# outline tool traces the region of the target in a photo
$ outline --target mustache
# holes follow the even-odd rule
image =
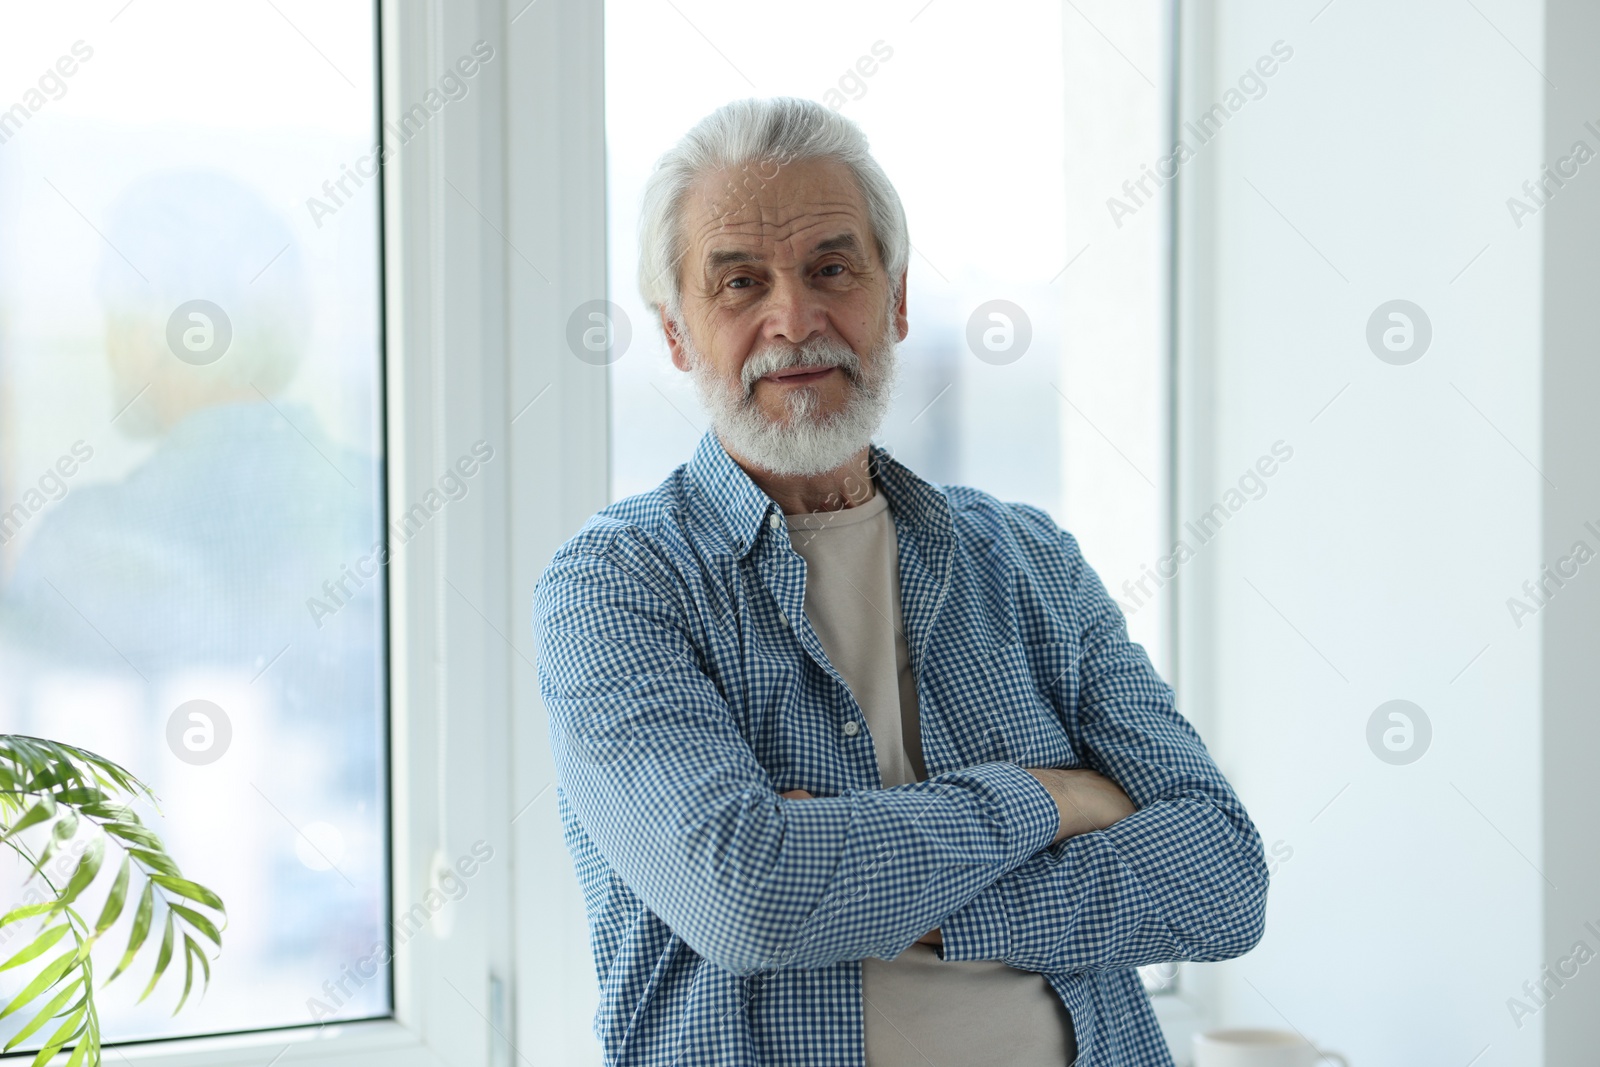
[[[745,398],[749,398],[756,382],[767,374],[796,367],[840,367],[853,382],[859,379],[861,368],[860,358],[847,344],[830,338],[816,337],[797,345],[780,342],[774,342],[758,350],[741,367],[740,376]]]

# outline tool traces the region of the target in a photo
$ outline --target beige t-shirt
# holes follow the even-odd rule
[[[902,626],[896,532],[886,498],[879,492],[864,504],[840,511],[787,516],[791,543],[807,562],[804,609],[827,654],[862,709],[886,787],[924,779],[915,679]],[[1077,1058],[1069,1013],[1042,975],[994,961],[944,961],[933,946],[915,943],[891,962],[869,957],[862,962],[866,1062],[871,1067],[958,1067],[1004,1062],[1010,1067],[1061,1067]]]

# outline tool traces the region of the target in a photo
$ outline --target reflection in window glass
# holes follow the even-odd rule
[[[374,6],[348,0],[247,5],[119,1],[105,5],[29,6],[9,11],[0,53],[0,277],[0,730],[60,738],[119,761],[152,784],[165,817],[150,819],[188,875],[221,893],[230,919],[208,994],[172,1018],[182,967],[140,1008],[138,974],[105,988],[100,1007],[107,1040],[240,1030],[388,1014],[389,974],[374,946],[388,942],[385,584],[372,550],[384,538],[377,182],[348,177],[377,139]],[[96,951],[98,972],[109,975],[126,940],[132,907]],[[0,867],[0,907],[24,899],[23,871],[7,858]],[[27,968],[0,975],[0,998],[25,982]],[[0,1023],[0,1037],[14,1033],[24,1016]]]

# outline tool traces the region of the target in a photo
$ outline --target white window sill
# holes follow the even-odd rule
[[[282,1055],[298,1067],[336,1063],[343,1067],[390,1065],[397,1067],[438,1063],[437,1055],[425,1047],[416,1032],[391,1019],[230,1035],[108,1046],[106,1060],[114,1058],[143,1067],[257,1067]]]

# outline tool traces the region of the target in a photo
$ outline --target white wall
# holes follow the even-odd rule
[[[1182,435],[1180,520],[1205,509],[1279,439],[1294,449],[1261,498],[1239,510],[1183,576],[1183,696],[1269,844],[1292,852],[1274,875],[1266,939],[1243,960],[1189,969],[1218,1023],[1289,1026],[1368,1065],[1543,1063],[1544,1012],[1515,1027],[1505,1002],[1544,966],[1541,735],[1541,616],[1515,628],[1504,603],[1541,566],[1541,371],[1543,215],[1516,228],[1504,203],[1544,161],[1543,4],[1507,0],[1251,2],[1185,5],[1189,68],[1179,119],[1194,119],[1279,39],[1294,49],[1262,97],[1243,106],[1186,169],[1180,209],[1180,365],[1189,384]],[[1433,322],[1432,347],[1409,366],[1380,362],[1365,342],[1367,319],[1382,302],[1414,300]],[[1386,764],[1367,746],[1366,723],[1379,704],[1400,697],[1421,706],[1434,728],[1427,754],[1409,765]]]

